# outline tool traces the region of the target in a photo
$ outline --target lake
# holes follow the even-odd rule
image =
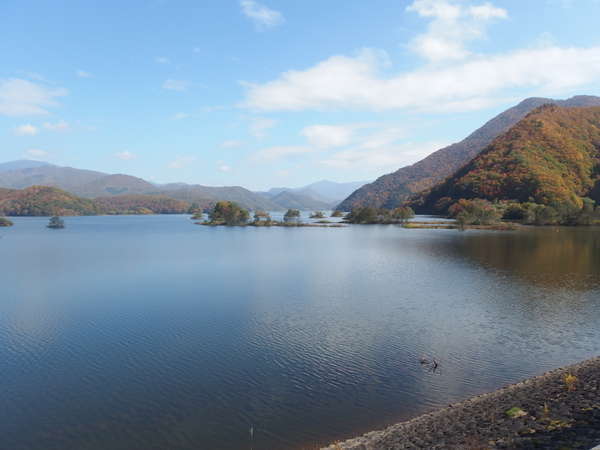
[[[15,218],[13,228],[0,229],[0,403],[0,447],[10,449],[136,450],[163,449],[285,449],[310,448],[396,422],[536,374],[600,353],[600,228],[541,228],[512,232],[403,229],[397,226],[350,226],[343,228],[233,228],[196,226],[185,216],[66,217],[66,230],[46,230],[46,218]],[[440,369],[431,373],[419,361],[421,357],[436,358]]]

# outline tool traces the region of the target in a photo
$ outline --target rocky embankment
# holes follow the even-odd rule
[[[393,426],[381,431],[375,431],[347,441],[333,444],[326,450],[423,449],[589,449],[600,444],[600,356],[574,365],[554,370],[488,394],[484,394]]]

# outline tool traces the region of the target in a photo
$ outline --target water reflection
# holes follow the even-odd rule
[[[333,229],[315,228],[231,229],[194,226],[186,217],[102,217],[69,219],[65,233],[48,232],[43,219],[19,219],[1,240],[0,281],[3,288],[0,306],[1,436],[4,447],[18,449],[229,449],[250,448],[249,429],[254,427],[254,449],[303,448],[364,432],[596,353],[600,342],[600,275],[596,229],[542,229],[516,233],[460,232],[453,230],[409,230],[393,226],[355,226]],[[426,372],[418,361],[421,356],[434,357],[441,363],[438,373]]]
[[[474,264],[507,273],[544,288],[562,288],[572,290],[587,290],[598,286],[598,275],[600,271],[600,228],[594,227],[569,228],[565,227],[550,227],[546,228],[531,228],[525,231],[509,232],[484,232],[470,231],[463,233],[460,238],[445,240],[441,246],[448,255],[463,256],[473,260]]]

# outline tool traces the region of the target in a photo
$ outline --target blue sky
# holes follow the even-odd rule
[[[31,158],[68,166],[135,175],[158,182],[180,181],[210,185],[240,185],[257,190],[275,186],[300,186],[323,178],[339,181],[370,180],[418,160],[442,146],[460,140],[496,114],[529,96],[567,97],[578,94],[600,95],[600,0],[471,1],[467,0],[263,0],[28,1],[4,0],[0,6],[0,50],[3,62],[0,68],[0,160]]]

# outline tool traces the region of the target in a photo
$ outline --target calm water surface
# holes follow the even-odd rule
[[[521,232],[496,232],[441,230],[407,230],[394,226],[355,226],[331,229],[210,228],[193,225],[187,216],[68,218],[66,230],[46,230],[43,218],[16,218],[14,227],[0,230],[0,448],[81,450],[218,449],[268,449],[307,448],[382,426],[600,352],[600,229],[547,228]],[[429,373],[418,363],[421,356],[437,357],[441,371]]]

